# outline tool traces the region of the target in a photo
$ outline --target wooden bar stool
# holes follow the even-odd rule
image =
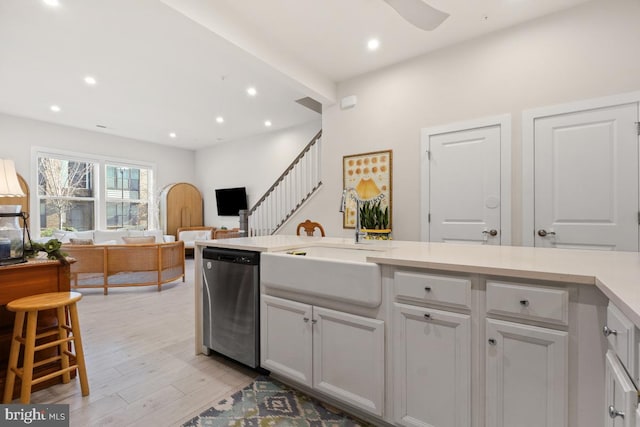
[[[11,403],[16,375],[22,380],[20,398],[20,402],[24,404],[29,403],[32,385],[46,381],[57,376],[62,376],[63,383],[68,383],[70,379],[70,373],[77,368],[80,379],[82,395],[89,396],[89,387],[86,370],[76,303],[82,298],[82,294],[75,292],[55,292],[35,295],[14,300],[7,304],[7,309],[16,313],[7,373],[3,399],[4,404]],[[36,334],[38,311],[56,308],[57,313],[58,327],[54,330]],[[60,361],[61,369],[34,379],[33,374],[33,368]],[[58,355],[34,363],[34,353],[55,346],[59,347]],[[77,364],[70,366],[69,357],[75,355],[69,351],[72,340]],[[21,345],[25,347],[22,368],[18,368],[18,361]],[[58,339],[36,345],[38,339],[56,336]],[[26,335],[23,335],[25,312],[27,316]],[[71,323],[69,326],[68,317]]]

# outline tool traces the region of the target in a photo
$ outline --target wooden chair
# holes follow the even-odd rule
[[[298,225],[296,230],[296,234],[300,236],[300,229],[303,228],[307,236],[313,236],[316,228],[319,229],[321,236],[325,238],[325,232],[321,224],[317,223],[318,222],[313,222],[308,219]]]
[[[214,239],[220,239],[231,238],[240,237],[240,232],[239,228],[234,228],[232,229],[218,229],[214,231]]]

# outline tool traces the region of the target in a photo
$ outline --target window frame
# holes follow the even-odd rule
[[[30,182],[36,184],[31,192],[31,210],[37,210],[37,214],[30,212],[30,225],[33,238],[40,237],[41,228],[39,211],[40,207],[40,195],[38,189],[38,157],[48,157],[71,161],[95,163],[93,174],[94,186],[94,196],[81,199],[94,201],[94,228],[101,230],[107,230],[107,218],[106,211],[107,197],[106,180],[107,166],[123,167],[137,169],[147,169],[150,173],[148,187],[148,220],[147,229],[155,229],[159,228],[156,201],[156,163],[114,157],[41,147],[32,147],[31,154],[31,177]]]

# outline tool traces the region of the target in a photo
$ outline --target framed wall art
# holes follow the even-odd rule
[[[367,215],[367,219],[361,218],[363,228],[391,229],[392,195],[392,151],[388,150],[352,155],[343,156],[343,188],[353,188],[367,210],[372,210],[372,216]],[[355,192],[351,192],[347,198],[345,210],[343,214],[343,228],[355,228],[356,222],[356,202],[351,196]]]

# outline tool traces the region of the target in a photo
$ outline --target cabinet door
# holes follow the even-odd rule
[[[605,408],[605,427],[635,427],[635,411],[637,404],[637,391],[616,355],[613,351],[608,350],[606,357],[605,377],[606,385]]]
[[[308,386],[312,386],[312,329],[311,324],[312,306],[266,295],[261,295],[261,366],[272,371]]]
[[[377,415],[382,415],[384,399],[384,321],[366,318],[322,308],[314,307],[314,326],[313,345],[314,359],[313,368],[314,387],[319,390],[359,408]]]
[[[470,423],[470,394],[471,386],[470,363],[470,316],[466,315],[394,303],[394,394],[393,398],[395,421],[401,425],[414,427],[468,427]]]
[[[487,319],[486,324],[487,339],[486,350],[486,425],[494,427],[566,427],[568,422],[568,336],[567,332],[496,320]]]

